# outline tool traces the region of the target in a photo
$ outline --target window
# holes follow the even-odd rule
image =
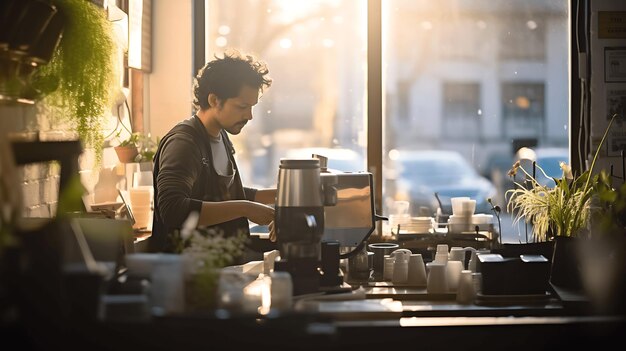
[[[443,99],[442,103],[444,120],[443,133],[446,137],[463,138],[475,140],[480,132],[480,117],[482,113],[480,106],[480,86],[476,83],[460,83],[444,82],[443,89]]]
[[[435,193],[461,195],[480,194],[481,199],[488,196],[502,208],[506,207],[505,192],[510,185],[506,173],[515,160],[514,155],[522,141],[531,140],[539,147],[567,146],[568,136],[569,83],[568,79],[569,45],[569,13],[567,0],[507,1],[477,0],[472,1],[454,0],[383,0],[383,76],[386,99],[385,103],[383,153],[383,189],[384,213],[396,199],[407,200],[416,205],[432,202]],[[402,174],[403,158],[419,152],[437,153],[440,158],[453,159],[460,155],[481,178],[446,185],[436,181]],[[503,213],[503,232],[513,234],[519,230],[511,227],[510,214]],[[417,205],[411,208],[413,216],[421,212]],[[442,199],[445,208],[449,199]]]
[[[449,60],[471,61],[479,59],[485,55],[485,51],[489,49],[489,42],[478,36],[466,36],[465,33],[474,31],[477,27],[486,29],[487,23],[484,18],[475,17],[468,14],[468,15],[455,21],[447,23],[443,23],[444,18],[442,17],[435,30],[439,39],[437,42],[437,53],[442,59]],[[425,19],[426,23],[428,23],[428,19]],[[495,22],[490,19],[489,22]]]
[[[501,98],[503,119],[504,119],[506,135],[514,137],[529,136],[539,136],[544,132],[543,128],[545,115],[545,110],[544,83],[503,83],[501,87],[502,94]]]
[[[374,167],[382,170],[382,214],[388,214],[394,200],[407,195],[398,184],[399,172],[394,157],[417,151],[445,151],[445,157],[462,157],[473,169],[472,176],[483,177],[480,188],[471,191],[492,197],[504,209],[504,179],[493,178],[492,165],[512,164],[519,140],[535,140],[537,146],[561,146],[568,141],[569,111],[569,49],[569,8],[567,0],[505,1],[481,0],[373,0],[263,1],[241,0],[206,0],[206,35],[207,57],[232,46],[255,52],[269,64],[274,83],[255,109],[255,121],[246,127],[241,135],[233,137],[246,184],[269,186],[275,184],[278,160],[290,150],[314,147],[348,149],[358,153],[365,171],[368,130],[367,118],[382,133],[382,165],[370,159]],[[370,53],[370,60],[382,57],[382,93],[367,92],[368,47],[373,48],[379,37],[382,43],[381,52]],[[368,3],[381,5],[381,11],[369,15],[378,17],[383,25],[380,33],[368,33]],[[433,199],[435,191],[445,191],[432,184],[416,183],[415,179],[402,180]],[[382,116],[367,113],[368,101],[376,100],[384,107]]]
[[[244,182],[250,185],[271,186],[276,183],[279,160],[293,150],[312,147],[345,149],[356,153],[361,170],[366,170],[365,141],[366,27],[366,2],[322,0],[312,1],[289,1],[209,0],[207,4],[206,43],[208,58],[230,47],[255,54],[268,63],[273,83],[254,110],[254,121],[246,126],[241,134],[232,138],[237,150],[237,158]]]
[[[548,6],[542,10],[538,10],[532,16],[527,16],[521,12],[516,16],[502,16],[499,22],[500,28],[498,31],[499,46],[499,57],[503,60],[521,60],[525,61],[534,60],[545,60],[546,56],[546,23],[543,17],[550,13]],[[552,20],[549,24],[555,24]]]

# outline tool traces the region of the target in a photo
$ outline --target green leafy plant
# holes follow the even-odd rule
[[[151,138],[150,134],[146,135],[142,135],[142,137],[139,154],[140,158],[140,162],[152,162],[156,153],[158,146],[160,142],[160,139],[157,135],[156,141]]]
[[[120,152],[119,148],[131,148],[136,149],[137,153],[133,157],[133,162],[152,162],[157,149],[160,138],[156,137],[156,141],[152,139],[150,135],[146,135],[138,132],[132,133],[122,140],[122,132],[125,130],[119,130],[115,137],[118,141],[118,145],[116,147],[116,151]]]
[[[594,230],[599,231],[604,235],[626,235],[626,182],[622,183],[619,187],[614,188],[612,184],[612,176],[604,170],[600,172],[595,189],[597,196],[597,206],[599,210],[594,217],[594,221],[597,225]]]
[[[193,221],[198,216],[191,215],[184,227],[187,228],[175,232],[173,242],[175,252],[183,255],[191,262],[192,270],[185,289],[187,306],[195,310],[205,310],[213,308],[215,304],[219,275],[219,269],[232,264],[242,255],[247,237],[246,233],[241,231],[232,236],[225,236],[222,231],[218,232],[214,229],[197,228],[186,224]]]
[[[563,172],[563,178],[553,178],[556,184],[553,188],[540,184],[535,177],[522,167],[519,161],[515,163],[508,175],[515,177],[516,173],[520,170],[524,173],[526,182],[515,182],[515,188],[507,191],[508,202],[507,209],[514,214],[514,224],[518,224],[523,219],[533,224],[532,234],[536,241],[545,241],[554,236],[576,236],[581,229],[586,229],[590,213],[590,201],[598,183],[599,175],[592,175],[600,151],[616,115],[611,118],[599,145],[594,155],[590,168],[577,177],[573,177],[570,166],[561,161],[561,168]],[[548,177],[540,166],[535,167],[546,177]]]
[[[116,135],[117,140],[118,138],[119,143],[116,147],[137,147],[138,149],[140,142],[141,138],[141,134],[139,133],[131,133],[127,138],[123,139],[121,138],[122,130],[120,130]]]
[[[55,111],[54,115],[70,122],[71,127],[75,129],[84,144],[94,148],[99,159],[104,139],[101,130],[104,113],[112,104],[116,83],[115,47],[112,27],[104,10],[85,0],[52,0],[52,3],[63,16],[65,20],[64,30],[58,47],[50,62],[39,69],[35,78],[35,87],[45,95],[44,101],[47,107]]]

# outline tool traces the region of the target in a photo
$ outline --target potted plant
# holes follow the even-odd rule
[[[191,223],[197,223],[197,214],[189,217],[184,224],[182,229],[175,231],[173,237],[169,243],[173,252],[182,255],[186,264],[185,275],[185,308],[188,312],[199,313],[209,313],[222,303],[236,304],[238,301],[218,301],[218,283],[221,269],[227,266],[241,263],[248,236],[243,231],[228,236],[223,233],[212,228],[200,228]]]
[[[519,161],[515,163],[509,173],[513,178],[520,169],[525,174],[526,182],[515,182],[516,187],[507,191],[506,194],[509,200],[507,205],[510,212],[514,214],[514,224],[523,219],[529,221],[533,224],[532,234],[537,240],[542,241],[561,236],[567,237],[580,235],[586,230],[589,216],[590,202],[595,186],[598,182],[599,176],[592,174],[600,151],[610,128],[616,116],[614,115],[606,129],[592,160],[590,168],[577,177],[573,177],[571,167],[562,161],[560,165],[564,175],[560,178],[553,178],[557,186],[551,187],[540,184],[535,177],[522,167]],[[536,166],[537,170],[547,177],[541,167]]]
[[[120,162],[125,163],[130,163],[138,161],[139,149],[140,133],[131,133],[128,138],[124,139],[116,146],[114,148]],[[122,131],[121,129],[115,136],[119,139]]]
[[[39,93],[46,107],[52,112],[51,116],[56,117],[69,122],[70,128],[74,129],[83,143],[95,150],[96,159],[100,160],[104,137],[100,131],[105,112],[111,106],[117,85],[116,50],[112,25],[104,9],[95,5],[91,1],[79,0],[52,0],[51,3],[64,18],[64,26],[60,41],[50,61],[38,69],[33,76],[33,88]]]
[[[578,241],[569,238],[588,238],[590,233],[588,226],[591,213],[591,199],[596,195],[595,191],[599,182],[600,176],[593,173],[597,159],[616,115],[611,118],[592,160],[590,168],[575,178],[570,167],[562,161],[560,165],[564,175],[560,178],[553,178],[556,185],[552,187],[543,185],[517,162],[513,166],[509,173],[513,178],[520,169],[525,175],[526,182],[515,182],[516,188],[507,191],[509,212],[514,213],[514,223],[525,220],[531,223],[533,237],[538,241],[554,241],[554,247],[550,280],[553,284],[577,290],[582,288],[576,255]],[[541,167],[533,165],[540,173],[547,177]]]
[[[142,135],[141,138],[139,150],[139,161],[144,163],[149,162],[153,162],[154,157],[156,153],[160,140],[158,136],[156,137],[156,141],[152,139],[150,134],[146,135]]]

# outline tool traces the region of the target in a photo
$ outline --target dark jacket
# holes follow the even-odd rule
[[[172,241],[172,231],[181,228],[184,222],[192,211],[200,212],[202,201],[253,200],[257,190],[243,187],[238,168],[233,155],[235,151],[225,131],[221,131],[222,137],[229,151],[229,157],[235,171],[233,182],[228,191],[213,166],[213,161],[209,137],[205,128],[197,116],[193,116],[178,124],[162,138],[154,158],[154,206],[153,229],[148,245],[148,250],[152,252],[172,252],[174,249]],[[225,236],[233,235],[242,230],[249,235],[249,226],[247,218],[241,217],[230,221],[209,227],[223,232]]]

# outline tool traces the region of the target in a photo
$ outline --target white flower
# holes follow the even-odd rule
[[[240,256],[243,252],[244,242],[247,236],[242,232],[234,236],[224,237],[223,233],[210,229],[191,228],[188,232],[187,246],[182,250],[182,254],[189,255],[193,261],[201,261],[204,267],[221,267],[231,264],[236,257]]]
[[[560,168],[562,169],[563,173],[563,178],[570,180],[574,179],[573,178],[573,175],[571,166],[567,165],[566,163],[561,161],[559,164],[560,164]]]

